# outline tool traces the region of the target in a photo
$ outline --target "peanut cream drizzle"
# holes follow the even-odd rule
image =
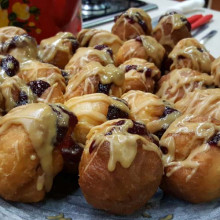
[[[214,78],[214,82],[216,86],[220,87],[220,57],[218,57],[211,65],[211,74]]]
[[[40,103],[36,104],[31,104],[23,106],[18,107],[11,110],[10,112],[0,119],[0,134],[4,133],[8,129],[13,125],[22,125],[25,130],[28,134],[34,148],[40,160],[40,163],[43,171],[43,175],[38,177],[37,186],[36,186],[38,190],[42,190],[44,185],[47,192],[51,190],[53,179],[53,160],[52,156],[53,148],[53,144],[56,138],[56,116],[51,107],[45,104]]]
[[[110,149],[110,157],[108,163],[108,170],[111,172],[115,170],[118,161],[124,168],[129,168],[136,156],[138,144],[137,141],[140,140],[142,141],[142,149],[149,151],[154,151],[161,158],[161,152],[158,147],[152,142],[139,135],[133,134],[128,133],[128,129],[133,126],[133,122],[130,120],[125,120],[124,124],[119,126],[113,125],[120,120],[116,119],[116,120],[107,121],[99,126],[93,127],[90,131],[87,137],[89,141],[87,143],[85,150],[88,155],[89,151],[89,148],[93,141],[97,147],[97,151],[95,152],[93,158],[89,161],[91,163],[98,150],[104,142],[108,142]],[[109,132],[112,131],[112,135],[104,135]],[[88,163],[85,172],[89,165]]]
[[[213,81],[212,77],[207,74],[203,73],[194,72],[193,70],[187,68],[184,68],[180,69],[176,69],[170,72],[170,76],[167,80],[163,81],[158,92],[156,93],[158,96],[173,102],[174,104],[177,100],[179,95],[180,89],[183,89],[184,93],[184,95],[192,91],[196,88],[201,89],[205,88],[205,85],[212,85]]]
[[[0,44],[3,43],[9,39],[10,39],[15,36],[18,35],[28,34],[27,33],[24,29],[18,27],[12,26],[7,26],[5,27],[1,27],[0,32]]]
[[[199,43],[196,39],[190,38],[186,38],[182,40],[178,42],[178,43],[171,52],[168,57],[172,59],[174,61],[173,62],[170,68],[171,70],[176,68],[178,65],[176,64],[180,62],[178,58],[180,56],[182,56],[189,59],[190,61],[189,66],[185,66],[184,64],[184,67],[189,67],[195,70],[203,72],[209,73],[211,68],[212,57],[203,45]],[[199,49],[203,49],[203,52],[199,51]]]
[[[140,38],[141,36],[142,43],[148,56],[149,56],[148,61],[156,64],[156,66],[160,67],[162,61],[165,53],[165,50],[162,45],[159,44],[153,37],[149,36],[141,35]]]
[[[114,64],[114,62],[110,54],[104,50],[98,50],[91,47],[86,48],[82,47],[77,50],[77,51],[70,60],[68,64],[65,66],[65,70],[70,71],[72,75],[74,75],[79,71],[88,63],[94,61],[99,61],[104,65],[110,64]]]
[[[19,73],[20,77],[29,82],[29,81],[38,80],[42,80],[48,82],[51,86],[56,83],[58,83],[59,87],[60,85],[63,91],[64,91],[66,86],[65,83],[65,81],[62,75],[61,76],[61,71],[56,67],[52,65],[47,63],[43,63],[39,61],[35,60],[28,60],[30,61],[23,62],[20,66],[20,71]]]
[[[104,67],[100,63],[96,62],[92,62],[88,63],[83,69],[71,78],[69,82],[67,87],[65,96],[68,97],[72,92],[76,90],[79,85],[85,81],[85,85],[83,89],[83,94],[88,94],[88,88],[94,87],[93,84],[89,78],[91,76],[99,76],[102,84],[108,84],[112,83],[116,85],[117,86],[122,86],[124,82],[124,72],[120,69],[116,67],[112,64],[110,64]],[[93,92],[95,92],[94,89]]]
[[[26,84],[22,79],[17,76],[13,76],[15,77],[10,77],[6,79],[5,80],[0,86],[0,90],[4,98],[5,102],[5,108],[6,112],[7,112],[18,105],[17,104],[13,97],[13,93],[17,93],[17,89],[19,92],[24,91],[28,98],[27,102],[31,103],[35,102],[36,99],[35,96],[30,88]]]
[[[218,120],[220,120],[220,89],[215,88],[217,89],[200,90],[196,90],[193,92],[188,93],[184,98],[176,103],[175,102],[175,107],[183,113],[187,114],[202,115],[207,115]]]
[[[216,126],[216,125],[208,121],[204,122],[191,122],[191,120],[196,117],[193,115],[184,115],[179,117],[176,121],[172,123],[162,137],[160,141],[160,145],[168,148],[168,154],[163,155],[162,158],[164,162],[165,167],[169,167],[169,172],[166,174],[169,178],[173,173],[181,168],[192,168],[191,173],[186,177],[186,181],[189,181],[196,172],[200,164],[195,158],[199,154],[207,152],[211,148],[207,142],[220,128],[220,126]],[[177,152],[175,141],[173,135],[176,134],[180,134],[182,133],[191,134],[192,139],[187,148],[191,149],[193,144],[197,140],[203,140],[202,144],[191,150],[191,151],[187,158],[181,161],[175,161],[175,152]]]
[[[103,123],[107,120],[106,116],[107,112],[105,112],[102,107],[104,103],[105,106],[113,105],[125,112],[130,113],[129,109],[124,103],[104,94],[98,93],[93,93],[95,94],[84,95],[79,97],[75,97],[68,100],[65,104],[71,111],[77,115],[78,121],[78,125],[84,125],[90,128],[91,128],[95,125],[97,125]],[[83,119],[86,118],[86,120]]]
[[[102,32],[102,30],[92,29],[84,29],[82,30],[78,33],[77,38],[79,42],[82,47],[87,47],[85,46],[89,45],[90,41],[94,35],[95,36],[98,33]],[[105,32],[104,30],[103,32]]]
[[[166,16],[161,19],[153,31],[153,33],[157,32],[159,29],[161,32],[161,37],[159,41],[162,45],[169,45],[172,49],[175,45],[175,44],[171,35],[172,32],[181,28],[185,25],[185,22],[182,21],[181,18],[185,18],[186,17],[180,14],[174,14],[172,15]],[[165,34],[165,29],[164,31],[163,25],[164,23],[168,23],[172,25],[172,28],[169,34]]]
[[[54,36],[50,38],[42,40],[38,51],[38,55],[41,60],[44,60],[44,62],[48,62],[52,60],[53,60],[57,53],[57,50],[64,52],[69,55],[69,59],[71,58],[72,54],[72,49],[70,41],[71,40],[67,38],[71,38],[75,36],[69,32],[59,32]]]

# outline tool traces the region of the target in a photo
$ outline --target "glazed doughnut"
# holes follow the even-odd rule
[[[37,102],[36,96],[35,96],[30,87],[26,85],[26,82],[17,76],[13,76],[4,80],[4,81],[0,86],[0,93],[2,94],[4,106],[4,112],[8,112],[15,107],[21,105],[25,105],[25,104]]]
[[[220,110],[219,112],[220,106],[220,89],[216,88],[214,89],[208,89],[202,90],[198,89],[194,91],[187,94],[184,98],[179,101],[175,103],[175,108],[179,110],[181,112],[185,114],[201,115],[205,115],[209,117],[214,118],[220,121]]]
[[[114,64],[113,55],[112,50],[104,45],[99,45],[94,48],[90,47],[86,48],[85,47],[79,48],[73,56],[69,61],[65,67],[65,72],[66,70],[69,74],[69,78],[70,78],[78,72],[88,63],[94,61],[99,62],[104,66],[105,66],[109,64]]]
[[[164,58],[165,50],[162,45],[159,44],[153,37],[141,35],[142,36],[138,36],[136,39],[132,39],[130,40],[125,42],[119,50],[116,56],[116,62],[118,65],[123,63],[127,60],[131,58],[141,58],[153,63],[154,63],[159,69]]]
[[[190,68],[194,70],[196,70],[200,72],[210,73],[211,69],[211,63],[213,62],[214,58],[207,50],[203,45],[199,43],[196,39],[192,38],[187,38],[180,40],[177,44],[173,49],[167,58],[171,59],[172,63],[169,70],[185,68]]]
[[[6,55],[8,54],[14,56],[19,62],[23,62],[32,59],[37,59],[37,44],[36,40],[32,37],[26,34],[22,34],[24,35],[15,35],[14,37],[10,38],[2,44],[0,50],[0,54]]]
[[[154,90],[155,81],[157,81],[160,77],[161,73],[159,69],[152,63],[146,61],[146,60],[138,58],[131,58],[119,66],[119,68],[122,68],[125,73],[125,80],[124,87],[125,85],[124,92],[126,92],[130,90],[139,90],[147,92],[153,92]]]
[[[43,199],[46,192],[49,192],[53,183],[53,177],[62,170],[63,164],[63,159],[60,150],[54,146],[61,143],[71,125],[69,123],[71,119],[72,123],[75,116],[62,106],[58,105],[52,105],[50,106],[43,103],[39,104],[32,104],[16,107],[0,119],[0,191],[0,196],[7,200],[23,202],[37,202]]]
[[[163,166],[161,158],[161,152],[159,148],[155,143],[154,137],[150,135],[143,124],[127,119],[117,119],[108,121],[99,126],[94,127],[90,130],[80,164],[79,173],[79,184],[84,195],[89,204],[96,208],[105,210],[114,214],[127,215],[132,213],[145,205],[147,201],[151,198],[156,191],[160,183],[163,172]]]
[[[172,12],[162,16],[159,20],[159,22],[153,31],[153,35],[159,43],[163,45],[167,52],[168,54],[172,50],[175,45],[182,39],[191,37],[191,32],[190,34],[191,28],[191,24],[190,24],[185,16],[177,13],[176,12]]]
[[[74,53],[75,53],[79,46],[79,44],[77,40],[73,34],[68,32],[60,32],[55,35],[55,36],[42,40],[40,43],[38,51],[38,56],[41,61],[52,64],[62,69],[64,69],[65,66],[68,62]]]
[[[164,191],[184,200],[195,203],[207,202],[220,197],[220,171],[219,167],[220,151],[219,147],[220,133],[220,121],[205,116],[183,115],[174,121],[167,130],[162,137],[160,143],[162,151],[164,152],[163,159],[165,163],[165,171],[161,186]]]
[[[213,76],[215,85],[218,87],[220,87],[220,57],[219,57],[213,61],[211,65],[211,75]]]
[[[85,144],[87,135],[92,127],[99,125],[105,122],[105,121],[120,118],[128,118],[130,113],[125,101],[118,98],[108,96],[104,94],[100,93],[95,93],[93,94],[85,95],[72,98],[65,102],[65,106],[66,106],[76,115],[78,119],[78,123],[74,130],[74,138],[78,143]]]
[[[157,96],[153,94],[140,91],[132,90],[122,95],[122,100],[123,98],[127,102],[130,109],[130,118],[133,120],[138,121],[145,124],[149,132],[153,133],[154,134],[160,138],[169,126],[176,118],[180,116],[180,112],[175,109],[171,104],[166,101],[161,99]]]
[[[20,64],[19,64],[18,60],[14,58],[14,57],[10,55],[5,55],[7,56],[0,55],[0,84],[7,78],[12,77],[18,73]]]
[[[115,17],[115,23],[112,28],[112,33],[118,36],[119,36],[120,39],[124,41],[135,38],[140,35],[151,35],[152,30],[151,19],[150,17],[143,9],[139,8],[131,8],[126,11],[126,12],[121,14],[121,15]]]
[[[0,30],[0,48],[2,48],[2,44],[8,40],[13,38],[15,36],[28,34],[27,33],[24,29],[18,27],[12,26],[7,26],[5,27],[1,27]]]
[[[26,81],[31,88],[34,93],[39,97],[39,101],[45,102],[58,103],[63,103],[64,101],[63,93],[65,92],[65,80],[63,77],[60,69],[50,64],[41,62],[36,60],[28,60],[30,61],[23,62],[20,66],[20,70],[18,74],[19,77]]]
[[[64,96],[66,101],[67,100],[76,96],[81,96],[86,94],[97,93],[102,93],[113,96],[119,97],[122,95],[123,91],[123,86],[125,74],[124,73],[121,69],[116,67],[112,64],[110,64],[104,67],[100,63],[96,62],[90,62],[79,72],[76,74],[70,79],[66,88],[66,92]]]
[[[159,90],[156,94],[160,97],[164,99],[166,99],[174,103],[178,101],[183,98],[186,94],[195,90],[196,89],[205,89],[209,87],[213,86],[214,82],[212,77],[205,73],[201,73],[191,69],[187,68],[184,68],[180,69],[176,69],[170,72],[169,74],[162,76],[158,83]]]
[[[77,38],[82,48],[83,47],[93,47],[97,45],[105,45],[113,50],[113,54],[116,54],[119,48],[122,46],[123,42],[117,35],[111,33],[111,32],[103,30],[91,29],[83,29],[78,33]]]

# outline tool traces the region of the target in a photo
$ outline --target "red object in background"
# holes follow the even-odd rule
[[[202,14],[198,14],[187,18],[187,19],[190,23],[191,25],[191,29],[193,30],[207,23],[212,19],[213,15],[211,14],[210,14],[203,16]]]
[[[81,0],[9,0],[5,0],[0,2],[1,10],[5,15],[7,14],[8,18],[5,16],[4,21],[0,22],[0,26],[4,26],[9,25],[17,26],[25,29],[29,34],[37,39],[38,43],[43,39],[54,35],[60,31],[67,31],[71,32],[75,34],[81,30],[82,21],[81,18]],[[5,5],[2,5],[3,1]]]

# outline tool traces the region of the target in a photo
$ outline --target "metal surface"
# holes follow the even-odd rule
[[[211,31],[207,34],[201,38],[199,42],[202,44],[204,44],[211,38],[215,35],[217,34],[217,30],[213,30]]]

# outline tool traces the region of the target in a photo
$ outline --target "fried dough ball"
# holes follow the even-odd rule
[[[215,85],[218,87],[220,87],[220,57],[219,57],[213,61],[211,65],[211,75],[213,76]]]
[[[12,26],[7,26],[5,27],[1,27],[0,30],[0,44],[2,44],[6,41],[13,38],[15,36],[28,34],[27,33],[24,29],[18,27]],[[2,47],[1,45],[0,47]]]
[[[141,35],[136,38],[137,39],[132,39],[125,42],[119,50],[116,56],[116,61],[117,65],[119,65],[132,58],[141,58],[153,63],[154,63],[159,69],[164,58],[165,50],[162,45],[159,44],[153,37]]]
[[[78,33],[77,38],[79,42],[82,47],[93,47],[97,45],[105,45],[113,50],[113,54],[116,54],[119,48],[122,46],[123,42],[117,35],[111,33],[111,32],[103,30],[91,29],[83,29]]]
[[[112,64],[110,64],[104,67],[100,63],[96,62],[90,62],[79,72],[76,74],[70,79],[66,88],[65,99],[66,100],[76,96],[81,96],[86,94],[97,93],[102,93],[113,96],[120,97],[123,93],[124,73],[121,69],[116,67]]]
[[[86,147],[85,147],[80,164],[79,175],[79,184],[84,195],[89,204],[90,204],[96,208],[105,210],[111,213],[123,215],[127,215],[132,213],[142,207],[153,195],[156,191],[160,183],[163,172],[163,166],[161,158],[161,153],[159,148],[155,143],[154,137],[150,135],[143,124],[127,119],[116,119],[104,123],[91,129],[87,137]]]
[[[118,98],[108,96],[104,94],[100,93],[95,93],[93,94],[85,95],[69,99],[65,104],[78,118],[78,123],[74,130],[74,138],[78,143],[85,144],[87,135],[92,127],[99,125],[103,123],[108,120],[111,120],[119,118],[129,118],[129,109],[125,101]]]
[[[167,52],[168,53],[172,50],[175,45],[182,39],[191,37],[191,26],[187,19],[184,15],[179,14],[175,12],[171,12],[162,16],[161,17],[158,24],[157,25],[154,29],[153,31],[153,35],[159,43],[163,45]]]
[[[220,197],[220,169],[219,165],[220,153],[219,145],[220,135],[220,121],[205,116],[183,115],[174,121],[170,126],[162,137],[160,143],[162,150],[164,153],[163,158],[165,162],[165,171],[161,186],[164,191],[177,197],[193,203],[207,202]]]
[[[30,104],[23,106],[16,107],[0,119],[0,191],[0,196],[7,200],[23,202],[37,202],[43,199],[46,192],[49,192],[53,183],[53,177],[62,170],[63,164],[63,159],[60,150],[54,146],[58,144],[61,144],[68,130],[71,125],[69,123],[75,116],[62,106],[56,105],[38,104]]]
[[[0,84],[4,82],[4,80],[10,77],[12,77],[18,73],[20,64],[19,65],[19,61],[12,56],[10,55],[5,55],[7,56],[0,55]]]
[[[131,58],[123,63],[118,67],[124,70],[125,74],[124,92],[126,92],[130,90],[139,90],[148,92],[152,92],[154,91],[155,81],[159,80],[161,73],[159,69],[152,63],[146,61],[146,60],[138,58]]]
[[[152,30],[151,19],[150,17],[143,9],[139,8],[130,8],[125,12],[115,18],[115,23],[112,28],[112,33],[118,36],[119,36],[120,39],[124,41],[135,38],[140,35],[151,35]]]
[[[45,39],[40,42],[40,45],[38,51],[38,56],[41,61],[52,64],[62,69],[64,69],[65,66],[69,61],[74,53],[75,53],[79,46],[79,44],[76,38],[72,33],[66,32],[60,32],[55,35],[55,36]]]
[[[104,66],[108,65],[109,64],[114,64],[114,61],[112,55],[112,50],[104,45],[99,45],[94,48],[90,47],[87,48],[83,47],[79,48],[73,56],[65,67],[65,72],[66,70],[69,74],[69,78],[70,78],[76,74],[78,72],[87,64],[90,62],[95,61],[100,63]]]
[[[179,110],[181,112],[185,114],[202,115],[206,115],[206,116],[214,118],[220,121],[220,89],[216,88],[214,89],[208,89],[202,90],[198,89],[194,91],[187,94],[184,98],[179,101],[175,103],[175,108]]]
[[[44,102],[58,103],[62,103],[64,102],[64,98],[63,93],[65,92],[65,88],[66,86],[64,77],[63,77],[60,69],[50,64],[41,62],[36,60],[28,60],[30,61],[23,62],[20,66],[20,70],[18,74],[19,77],[26,81],[31,88],[34,94],[35,94],[40,98],[37,100]]]
[[[130,118],[133,120],[138,121],[145,124],[148,130],[160,138],[169,126],[176,118],[180,116],[180,112],[175,109],[171,104],[166,101],[161,99],[157,96],[153,94],[135,90],[132,90],[128,92],[124,94],[120,97],[126,101],[127,101],[128,105],[130,109]]]
[[[14,37],[10,38],[2,44],[0,50],[0,54],[7,55],[7,54],[11,55],[16,58],[19,62],[23,62],[32,59],[37,59],[37,44],[36,40],[32,37],[26,34],[22,34],[24,35],[15,35]]]
[[[174,103],[178,101],[183,98],[186,94],[195,90],[196,89],[205,89],[209,86],[213,86],[214,82],[212,77],[205,73],[201,73],[191,69],[187,68],[183,68],[181,69],[176,69],[172,71],[168,74],[161,77],[158,84],[159,89],[157,93],[156,94],[160,97],[164,99],[166,99]]]
[[[214,57],[208,52],[206,48],[195,39],[193,38],[187,38],[180,40],[177,44],[173,49],[167,58],[171,59],[171,63],[170,70],[177,69],[186,68],[190,68],[197,71],[201,72],[210,73],[211,71],[211,64],[214,60]]]

